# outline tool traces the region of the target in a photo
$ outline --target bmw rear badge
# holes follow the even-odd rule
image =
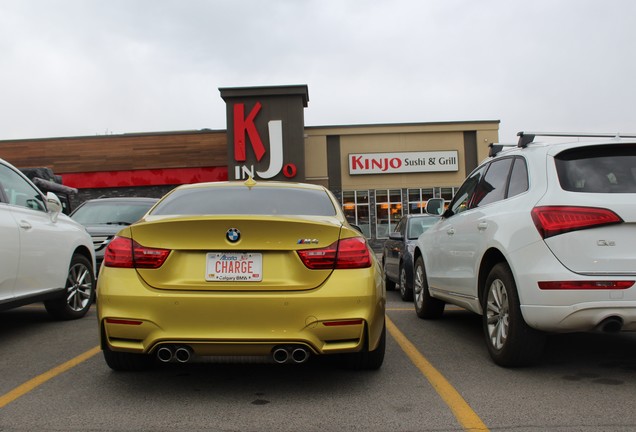
[[[227,240],[233,243],[239,241],[240,237],[240,231],[235,228],[231,228],[226,232],[226,236]]]

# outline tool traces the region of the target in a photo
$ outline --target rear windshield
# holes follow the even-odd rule
[[[84,225],[112,224],[117,225],[129,225],[141,219],[155,202],[130,202],[130,203],[118,201],[93,201],[87,202],[77,209],[71,216],[77,222]]]
[[[336,214],[335,207],[326,192],[318,190],[268,187],[261,186],[252,188],[241,186],[231,186],[227,187],[217,187],[176,190],[165,198],[153,211],[152,215],[297,215],[332,216]]]
[[[609,193],[636,193],[636,144],[607,145],[578,148],[562,152],[556,156],[556,167],[561,186],[564,190],[576,192]]]

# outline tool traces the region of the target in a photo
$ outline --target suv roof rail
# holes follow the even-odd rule
[[[597,138],[636,138],[636,134],[607,133],[564,133],[542,132],[527,132],[521,131],[516,134],[519,136],[518,147],[524,148],[533,141],[536,136],[559,137],[574,137]]]
[[[495,156],[505,148],[509,147],[513,147],[516,145],[514,144],[490,143],[489,146],[488,144],[489,150],[488,157],[493,157]]]

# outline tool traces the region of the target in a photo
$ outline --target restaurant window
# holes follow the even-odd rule
[[[434,197],[432,188],[426,189],[407,189],[408,197],[408,206],[407,210],[409,214],[422,214],[426,213],[425,208],[426,204],[429,199]]]
[[[448,206],[454,195],[457,191],[458,187],[437,187],[439,188],[435,188],[435,196],[439,198],[443,198],[445,201],[445,207],[449,207]]]
[[[348,222],[359,227],[367,238],[371,238],[370,227],[370,213],[369,190],[365,191],[343,191],[342,196],[343,210]]]
[[[401,189],[395,189],[389,190],[384,189],[375,191],[376,225],[376,238],[388,238],[388,234],[392,231],[394,227],[402,217],[402,204]]]

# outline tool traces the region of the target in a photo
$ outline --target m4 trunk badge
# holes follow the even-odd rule
[[[226,233],[226,237],[228,241],[234,243],[240,240],[241,235],[239,230],[235,228],[230,228]]]
[[[312,239],[306,238],[304,239],[298,239],[297,244],[318,244],[320,240],[316,239]]]

